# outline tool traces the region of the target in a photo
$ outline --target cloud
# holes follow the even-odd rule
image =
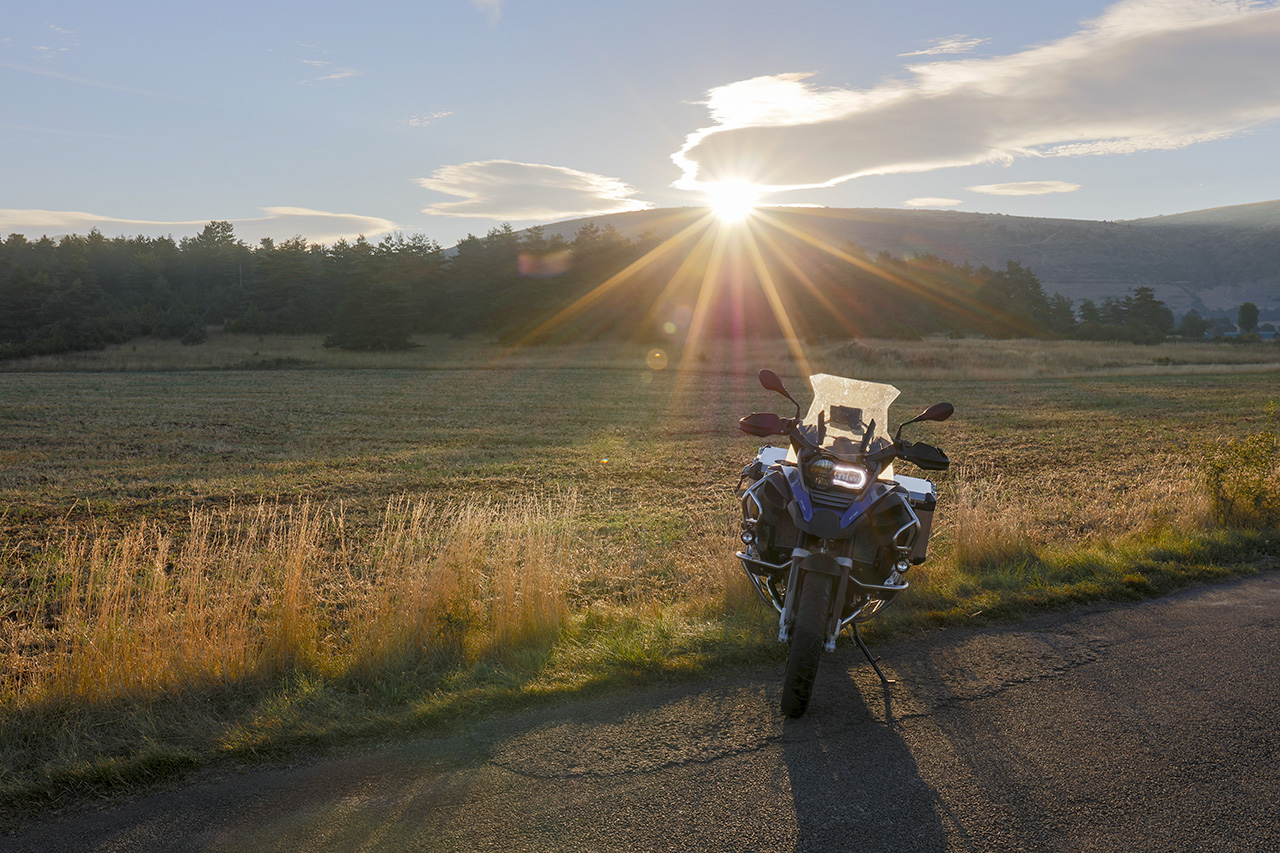
[[[1037,195],[1073,192],[1081,188],[1079,184],[1061,181],[1029,181],[971,186],[966,189],[973,192],[995,195],[1012,196]]]
[[[396,223],[383,218],[353,214],[334,213],[294,207],[267,207],[262,209],[268,216],[254,219],[232,220],[238,233],[242,233],[244,239],[256,242],[264,236],[280,237],[301,234],[310,241],[327,244],[341,240],[353,240],[363,235],[368,238],[375,238],[397,230]]]
[[[413,127],[424,127],[434,123],[439,120],[452,115],[452,111],[443,110],[410,117],[406,122]]]
[[[322,60],[300,59],[301,63],[313,67],[318,71],[333,68],[329,73],[299,82],[304,85],[310,83],[347,79],[364,74],[357,69],[344,67],[333,67],[332,63]]]
[[[373,238],[398,230],[391,220],[360,215],[334,213],[291,207],[263,207],[266,216],[231,221],[238,237],[254,245],[264,237],[286,238],[301,234],[310,242],[330,244],[341,239],[353,240],[362,235]],[[143,236],[194,235],[210,220],[166,221],[125,219],[75,211],[0,209],[0,234],[20,233],[32,240],[45,235],[56,237],[68,234],[84,234],[95,228],[108,236]]]
[[[675,186],[689,190],[722,180],[742,179],[775,189],[829,186],[861,176],[913,172],[1029,157],[1100,155],[1182,147],[1228,136],[1280,117],[1280,7],[1249,0],[1123,0],[1070,36],[1008,56],[932,62],[909,66],[909,79],[888,80],[869,90],[822,88],[809,83],[809,73],[792,73],[735,82],[710,91],[707,105],[715,125],[693,132],[673,159],[684,173]]]
[[[898,54],[899,57],[923,56],[962,53],[968,52],[989,41],[989,39],[970,37],[962,34],[943,38],[931,39],[932,47],[920,50]]]
[[[419,179],[418,183],[426,189],[462,197],[466,200],[433,204],[422,211],[429,214],[502,220],[551,220],[645,209],[654,205],[634,199],[635,189],[618,179],[557,166],[522,163],[504,160],[490,160],[443,167],[435,171],[431,178]]]
[[[360,75],[363,73],[355,69],[346,68],[337,69],[332,73],[315,78],[315,82],[346,79]]]
[[[50,70],[29,67],[4,62],[0,62],[0,68],[38,76],[50,78],[79,85],[105,89],[130,94],[140,95],[148,97],[184,101],[191,100],[182,96],[155,91],[118,85],[107,82],[77,77]]]
[[[60,44],[40,44],[33,47],[32,52],[39,61],[48,62],[52,60],[60,53],[66,53],[80,46],[78,42],[74,41],[75,34],[73,31],[61,28],[53,24],[48,24],[47,29]]]
[[[495,26],[501,17],[502,5],[503,0],[471,0],[473,6],[485,15],[490,26]]]
[[[913,207],[952,207],[957,206],[963,203],[961,200],[955,199],[932,197],[920,197],[907,200],[903,202],[904,206]]]

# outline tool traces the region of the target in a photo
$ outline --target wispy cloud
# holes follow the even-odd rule
[[[47,32],[52,35],[52,44],[38,44],[32,48],[35,57],[42,62],[48,62],[54,59],[58,54],[68,52],[80,45],[74,40],[75,32],[57,26],[53,24],[47,24]]]
[[[618,179],[557,166],[523,163],[504,160],[492,160],[441,167],[430,177],[417,182],[426,189],[461,197],[466,200],[433,204],[423,210],[428,214],[515,221],[524,220],[551,220],[577,216],[599,215],[650,208],[654,205],[634,199],[635,189]]]
[[[357,76],[359,76],[363,73],[355,69],[347,68],[339,68],[328,74],[315,78],[315,82],[348,79]]]
[[[903,202],[903,206],[921,208],[954,207],[964,203],[958,199],[931,197],[919,197],[907,200]]]
[[[1081,188],[1079,184],[1061,181],[1030,181],[982,185],[967,187],[969,191],[986,194],[1009,196],[1043,195],[1045,194],[1073,192]]]
[[[346,67],[337,67],[327,60],[300,59],[299,62],[313,68],[318,72],[327,72],[299,82],[303,85],[314,83],[347,79],[362,75],[362,72],[357,69]]]
[[[432,124],[453,114],[452,111],[442,110],[409,117],[407,123],[413,127],[424,127]]]
[[[886,81],[870,90],[824,89],[809,83],[810,73],[791,73],[736,82],[710,91],[707,106],[716,125],[690,133],[682,150],[672,157],[685,173],[676,186],[687,189],[722,180],[741,179],[776,189],[827,186],[865,175],[926,171],[946,167],[1036,157],[1100,155],[1179,147],[1232,135],[1280,116],[1280,12],[1274,0],[1123,0],[1075,33],[1048,44],[1003,57],[932,62],[911,66],[909,79]]]
[[[327,212],[293,207],[269,207],[261,209],[267,216],[230,220],[238,237],[255,245],[262,237],[283,238],[301,235],[311,242],[332,243],[342,239],[353,240],[362,235],[373,238],[398,230],[394,222],[377,217]],[[0,234],[21,233],[33,239],[39,236],[57,237],[68,234],[84,234],[95,228],[107,235],[183,236],[197,233],[209,220],[164,221],[127,219],[74,211],[0,209]]]
[[[471,0],[472,5],[486,17],[490,26],[496,25],[501,16],[503,0]]]
[[[182,96],[161,92],[120,85],[104,81],[84,78],[45,69],[0,62],[0,68],[27,74],[55,79],[73,84],[156,98],[171,100],[187,101],[192,100]]]
[[[966,53],[989,41],[989,39],[972,37],[961,34],[952,36],[929,40],[931,45],[927,48],[910,52],[898,54],[899,57],[904,57],[938,55]]]

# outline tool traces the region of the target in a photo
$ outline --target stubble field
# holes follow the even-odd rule
[[[752,595],[735,560],[737,474],[758,445],[732,428],[750,410],[788,411],[785,401],[758,387],[754,370],[770,365],[806,403],[802,370],[780,342],[695,353],[682,365],[636,346],[502,352],[486,344],[436,340],[407,355],[342,356],[310,340],[215,337],[208,348],[160,344],[8,366],[0,376],[0,649],[8,660],[0,696],[0,793],[11,803],[34,804],[167,775],[205,762],[448,725],[467,716],[582,691],[692,675],[728,662],[777,659],[774,618]],[[895,423],[942,399],[957,406],[952,421],[915,426],[912,437],[940,444],[954,461],[942,476],[931,561],[912,572],[913,587],[869,633],[874,637],[1096,599],[1137,596],[1271,564],[1277,551],[1274,530],[1242,530],[1215,523],[1203,465],[1226,441],[1273,428],[1267,405],[1280,397],[1280,347],[1197,345],[1150,347],[974,341],[841,343],[808,349],[809,370],[891,382],[903,391],[892,411]]]

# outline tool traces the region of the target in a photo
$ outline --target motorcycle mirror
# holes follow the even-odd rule
[[[901,424],[895,436],[895,442],[900,439],[902,428],[909,424],[924,421],[946,421],[954,412],[954,405],[945,402],[932,405],[918,416]]]
[[[776,373],[768,369],[761,369],[758,374],[759,381],[764,388],[779,393],[785,397],[796,406],[796,416],[799,417],[801,409],[799,402],[792,397]]]
[[[768,369],[761,369],[758,374],[760,384],[767,390],[774,391],[790,398],[790,396],[780,378],[772,371]]]
[[[914,420],[918,421],[946,421],[954,412],[954,406],[949,403],[939,403],[931,406]]]

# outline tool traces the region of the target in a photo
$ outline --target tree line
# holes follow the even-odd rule
[[[1196,340],[1214,332],[1210,322],[1191,311],[1176,328],[1172,312],[1142,286],[1127,296],[1079,303],[1045,291],[1032,270],[1014,261],[1001,270],[960,266],[928,254],[902,259],[883,253],[873,258],[855,245],[827,251],[785,234],[749,247],[690,237],[679,244],[650,232],[630,240],[607,226],[585,225],[569,240],[536,227],[519,233],[506,224],[482,237],[469,235],[450,252],[424,236],[391,235],[376,243],[361,239],[322,245],[295,238],[250,246],[235,236],[231,223],[214,221],[193,238],[105,237],[100,232],[34,240],[13,233],[0,242],[0,359],[90,349],[145,336],[176,338],[193,345],[205,341],[209,326],[242,333],[322,333],[327,345],[353,349],[408,348],[414,334],[488,335],[513,343],[607,338],[682,340],[691,333],[710,336],[798,334],[807,337],[916,337],[933,334],[1155,341],[1177,331]]]

